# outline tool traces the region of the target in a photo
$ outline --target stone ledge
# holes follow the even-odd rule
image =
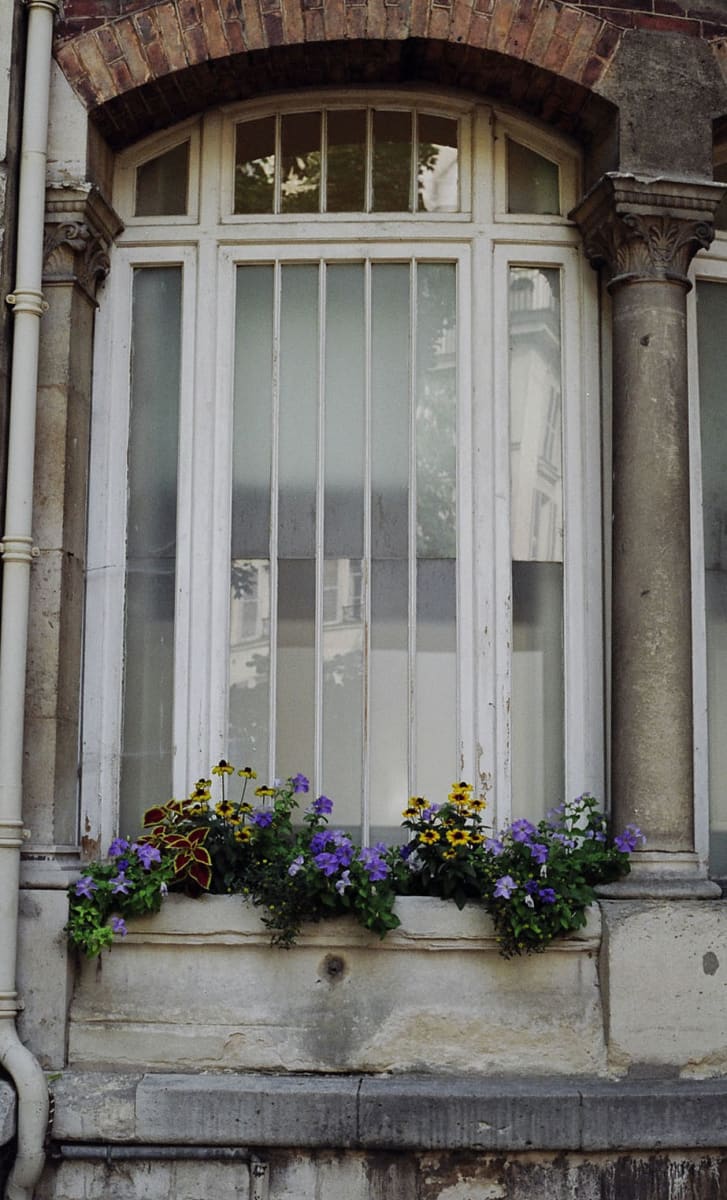
[[[522,1079],[425,1076],[340,1076],[241,1074],[122,1074],[68,1071],[52,1085],[57,1101],[52,1135],[56,1141],[143,1145],[245,1146],[258,1151],[274,1147],[319,1149],[527,1151],[531,1150],[614,1151],[716,1148],[724,1145],[727,1079],[695,1080],[648,1079],[620,1082],[545,1078]]]

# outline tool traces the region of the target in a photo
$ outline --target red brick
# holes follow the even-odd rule
[[[386,12],[386,40],[404,40],[409,36],[410,22],[410,6],[407,0],[406,3],[401,3],[397,0],[384,0]]]
[[[202,9],[202,15],[210,57],[214,59],[224,57],[229,53],[229,48],[218,9],[215,0],[206,0]]]
[[[431,4],[430,11],[427,35],[437,41],[445,41],[449,39],[451,20],[451,10],[447,7]]]
[[[504,52],[507,42],[509,32],[515,12],[516,0],[498,0],[493,12],[490,28],[489,49]]]
[[[106,62],[110,63],[123,56],[122,50],[115,33],[113,25],[108,24],[98,28],[96,32],[96,37],[99,48]]]
[[[584,18],[584,14],[573,8],[569,7],[563,7],[559,15],[555,30],[556,36],[568,39],[574,38]]]
[[[267,46],[278,46],[283,45],[285,41],[282,14],[279,12],[268,12],[262,14],[262,21],[266,43]]]
[[[582,70],[590,56],[593,43],[593,29],[591,23],[585,21],[571,43],[570,51],[562,70],[563,75],[575,81],[580,81]]]
[[[547,3],[542,6],[535,19],[525,53],[528,60],[535,63],[540,63],[546,52],[555,28],[559,12],[558,7],[552,3]]]
[[[95,34],[91,33],[83,36],[76,44],[79,59],[100,102],[111,97],[115,91],[113,78],[101,53]]]
[[[411,13],[410,36],[415,37],[424,38],[426,35],[428,20],[428,0],[412,0]]]
[[[74,43],[67,43],[55,48],[55,56],[59,66],[70,83],[74,85],[79,78],[85,74],[85,70],[81,64],[76,52]]]
[[[182,30],[199,25],[201,22],[200,6],[197,0],[177,0],[178,16],[180,26]]]
[[[558,36],[554,35],[551,39],[547,50],[541,62],[542,67],[553,71],[559,72],[566,60],[570,49],[570,42],[566,41]]]
[[[450,40],[459,43],[466,43],[472,21],[472,0],[454,0],[450,33]]]
[[[519,58],[523,57],[535,23],[536,15],[534,11],[535,5],[535,0],[520,0],[509,33],[506,47],[507,53]]]
[[[346,20],[344,0],[327,0],[325,10],[325,17],[326,37],[331,40],[343,40],[346,32]],[[288,0],[288,8],[293,7],[293,0]]]
[[[135,86],[145,83],[150,79],[151,75],[150,67],[139,42],[133,23],[133,18],[123,18],[115,24],[115,28],[118,40],[124,49],[124,58]]]
[[[243,26],[245,39],[248,49],[252,50],[265,48],[266,42],[260,14],[256,0],[245,0],[243,8]]]
[[[603,60],[593,55],[586,63],[581,73],[581,77],[580,81],[586,88],[591,88],[599,81],[603,74],[607,65]]]
[[[368,4],[367,37],[377,39],[384,39],[386,35],[386,11],[384,5],[384,0],[368,0]],[[326,33],[328,36],[328,24],[326,21]]]
[[[85,74],[75,80],[74,88],[82,100],[85,104],[87,108],[91,109],[97,106],[101,102],[96,89],[90,78]]]
[[[467,38],[468,45],[473,47],[486,48],[489,41],[491,18],[478,12],[473,10],[472,18]]]
[[[367,14],[365,5],[356,3],[356,4],[346,3],[346,37],[353,40],[364,39],[366,35]]]
[[[613,53],[620,42],[622,35],[619,29],[611,25],[603,24],[601,33],[594,45],[594,53],[603,58],[609,58]]]
[[[131,90],[134,86],[134,81],[125,60],[121,59],[109,64],[109,70],[114,80],[115,88],[115,93],[117,96]]]
[[[681,19],[664,16],[633,13],[634,27],[665,32],[675,32],[699,36],[699,24],[697,20]]]
[[[193,65],[207,60],[210,56],[203,26],[199,25],[193,25],[182,28],[182,35],[188,61]]]
[[[159,77],[169,72],[169,61],[160,37],[160,33],[152,12],[138,13],[134,18],[135,25],[144,54],[151,68],[153,76]]]
[[[310,12],[303,12],[303,20],[306,42],[325,42],[325,27],[323,13],[322,9],[317,9]]]
[[[259,0],[260,10],[263,16],[268,13],[273,12],[277,13],[281,12],[281,0]]]
[[[182,69],[188,65],[188,61],[184,47],[176,10],[172,3],[163,3],[156,6],[154,12],[163,45],[171,66],[175,70]]]

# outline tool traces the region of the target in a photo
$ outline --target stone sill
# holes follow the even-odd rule
[[[683,1081],[658,1078],[615,1082],[569,1078],[474,1078],[409,1075],[395,1077],[268,1075],[241,1073],[190,1075],[67,1071],[52,1084],[56,1103],[52,1137],[59,1143],[246,1147],[259,1153],[273,1147],[365,1150],[514,1152],[536,1150],[589,1152],[722,1147],[724,1143],[724,1114],[727,1103],[727,1080]]]

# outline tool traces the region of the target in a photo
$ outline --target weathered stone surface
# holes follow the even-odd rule
[[[15,1133],[16,1123],[16,1095],[12,1086],[8,1083],[0,1080],[0,1147],[4,1146],[11,1140]]]

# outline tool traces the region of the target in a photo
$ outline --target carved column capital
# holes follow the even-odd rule
[[[622,283],[650,280],[675,282],[689,289],[688,271],[691,260],[698,251],[709,247],[714,235],[714,213],[727,189],[721,184],[656,179],[646,180],[610,172],[602,178],[570,214],[583,232],[585,252],[594,267],[605,266],[610,276],[608,287],[612,289]]]
[[[47,192],[44,246],[44,285],[76,283],[95,303],[96,289],[109,272],[109,248],[123,227],[121,221],[94,186],[86,185],[79,187],[50,187]]]

